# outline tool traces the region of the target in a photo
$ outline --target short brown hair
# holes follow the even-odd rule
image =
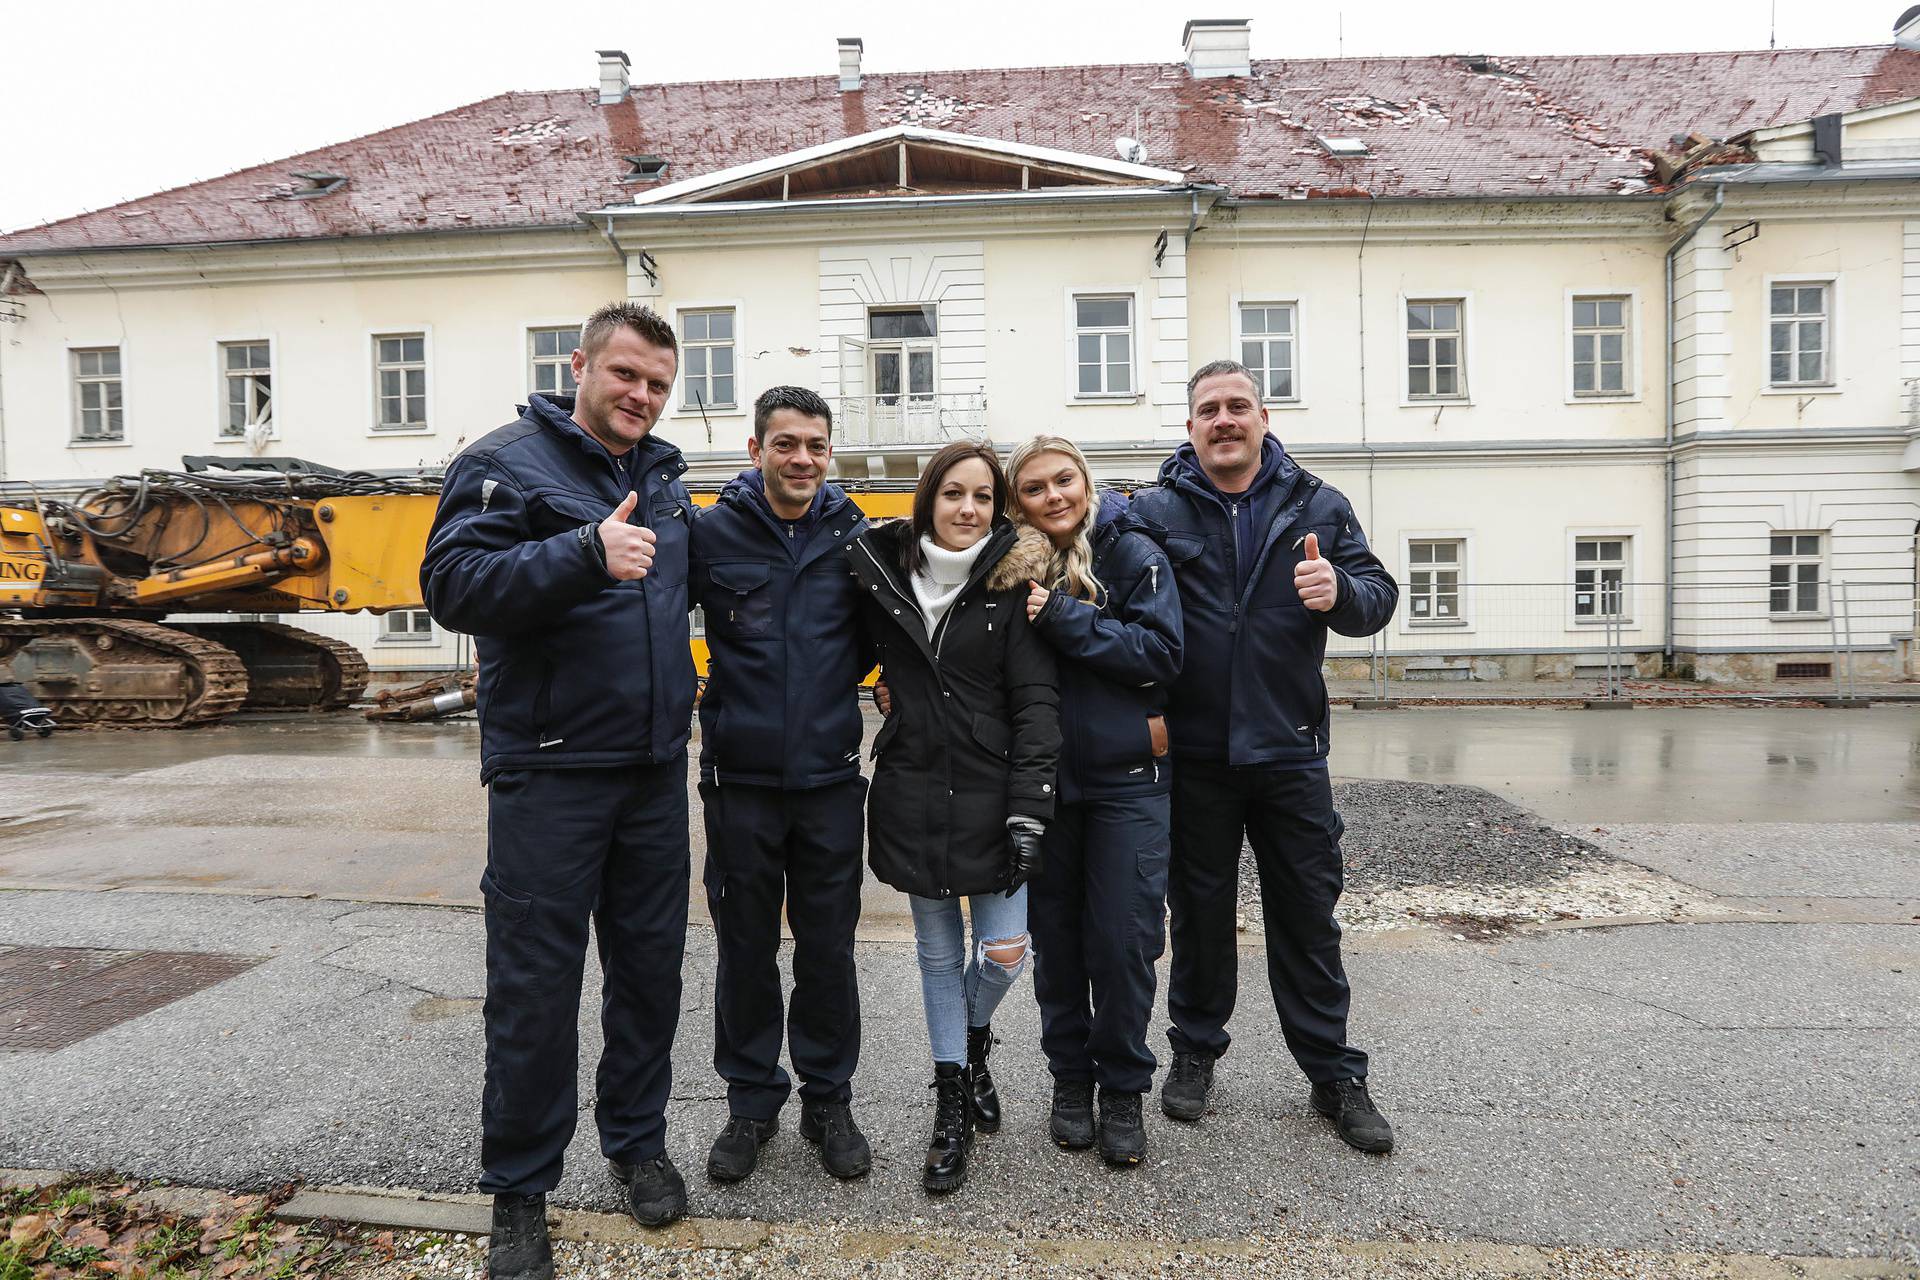
[[[911,574],[919,571],[925,559],[919,540],[931,534],[935,497],[947,473],[958,464],[970,458],[978,458],[985,462],[991,475],[993,491],[993,525],[1008,519],[1010,491],[1005,472],[996,454],[988,444],[972,441],[956,441],[945,446],[933,455],[921,475],[915,489],[911,511],[911,537],[903,557],[905,571]]]
[[[653,346],[678,353],[677,336],[666,320],[646,306],[629,302],[613,302],[599,308],[588,319],[582,329],[580,350],[589,362],[603,349],[614,332],[623,327],[632,330]]]
[[[1222,375],[1235,374],[1246,378],[1254,390],[1256,402],[1260,397],[1260,383],[1248,367],[1237,361],[1223,359],[1207,363],[1193,373],[1187,384],[1187,397],[1190,415],[1194,404],[1194,394],[1199,383],[1206,378]]]

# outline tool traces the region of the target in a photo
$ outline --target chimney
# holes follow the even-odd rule
[[[599,60],[599,104],[604,106],[617,104],[627,99],[629,90],[629,59],[622,50],[601,50],[597,52]]]
[[[1248,19],[1203,19],[1187,21],[1183,33],[1186,67],[1194,79],[1250,76],[1250,24]]]
[[[843,37],[838,39],[839,73],[839,87],[842,92],[861,90],[862,86],[861,62],[863,51],[863,41],[857,37]]]

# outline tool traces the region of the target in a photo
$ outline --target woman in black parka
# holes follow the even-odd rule
[[[1047,541],[1033,531],[1017,532],[1007,518],[1008,488],[998,460],[986,445],[956,441],[933,456],[916,487],[911,519],[875,525],[857,539],[850,557],[868,611],[891,708],[873,744],[874,769],[868,798],[869,858],[876,877],[910,895],[938,1101],[923,1179],[928,1191],[949,1191],[963,1184],[973,1128],[991,1132],[999,1126],[999,1101],[985,1066],[992,1012],[1027,964],[1026,881],[1037,870],[1045,824],[1053,815],[1060,736],[1055,662],[1050,648],[1033,633],[1026,615],[1027,582],[1047,561]],[[959,900],[968,898],[973,937],[969,948]]]

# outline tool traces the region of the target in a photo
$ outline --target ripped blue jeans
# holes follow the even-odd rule
[[[1030,950],[1026,928],[1027,887],[1023,886],[1010,898],[996,892],[967,898],[972,927],[972,947],[967,946],[966,925],[959,898],[936,899],[910,895],[926,1019],[934,1062],[965,1063],[967,1028],[987,1026],[1001,1001],[1025,967]],[[1017,957],[1005,963],[991,954],[1017,952]]]

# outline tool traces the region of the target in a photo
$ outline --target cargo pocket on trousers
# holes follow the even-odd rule
[[[484,871],[480,881],[480,888],[488,917],[506,923],[518,923],[524,921],[534,904],[531,896],[522,894],[501,884],[493,875],[489,867]]]

